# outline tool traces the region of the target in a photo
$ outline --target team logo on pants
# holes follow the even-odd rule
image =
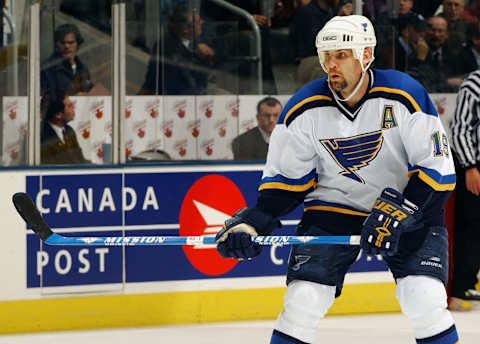
[[[295,257],[295,261],[296,263],[292,268],[293,271],[299,271],[302,264],[303,264],[309,261],[311,257],[310,256],[300,255],[296,255]]]

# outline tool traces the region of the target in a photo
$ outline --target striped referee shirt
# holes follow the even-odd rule
[[[471,73],[464,81],[461,86],[457,97],[455,114],[451,123],[452,139],[452,147],[456,154],[461,166],[467,168],[474,166],[480,161],[480,69]]]

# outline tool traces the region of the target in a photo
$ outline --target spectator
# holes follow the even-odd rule
[[[207,93],[208,79],[208,69],[213,66],[216,58],[216,52],[205,43],[198,43],[197,38],[201,35],[203,22],[199,15],[192,14],[186,6],[180,5],[174,8],[168,19],[167,30],[157,43],[153,47],[144,83],[138,94],[151,95],[157,94],[164,95],[199,95]]]
[[[459,62],[455,64],[457,73],[458,74],[463,77],[464,75],[474,71],[480,68],[480,21],[475,23],[469,23],[469,26],[467,30],[467,41],[464,45],[461,52]]]
[[[476,23],[479,21],[480,13],[480,0],[472,0],[468,6],[465,9],[461,15],[461,19],[469,23]]]
[[[399,18],[410,13],[416,13],[412,11],[412,9],[414,4],[414,0],[400,0],[398,3],[398,8],[392,13],[386,12],[378,16],[374,23],[376,27],[377,26],[386,26],[384,27],[393,26],[399,33],[398,22],[398,18]]]
[[[363,12],[365,16],[367,16],[373,23],[379,16],[383,16],[383,15],[388,12],[388,8],[387,4],[388,0],[364,0],[363,3]]]
[[[312,0],[275,0],[275,14],[272,20],[272,27],[276,28],[281,27],[288,27],[291,23],[295,15],[300,8],[307,5]]]
[[[353,11],[353,7],[352,0],[340,0],[334,11],[334,13],[338,16],[346,16],[351,15]]]
[[[263,93],[268,94],[276,94],[277,90],[273,70],[271,51],[271,31],[272,17],[274,14],[274,5],[273,1],[255,0],[228,0],[226,1],[244,10],[250,14],[260,29],[261,39],[262,69]],[[206,1],[202,6],[202,12],[209,18],[214,21],[221,22],[234,22],[238,23],[238,33],[226,32],[225,36],[231,36],[231,41],[235,42],[237,46],[231,48],[230,56],[253,56],[252,46],[255,44],[252,27],[247,20],[216,4]],[[239,93],[255,93],[255,83],[252,83],[256,78],[256,60],[249,60],[239,61],[238,74],[241,76]]]
[[[407,56],[411,60],[415,60],[416,49],[414,47],[419,37],[422,36],[426,25],[423,17],[412,11],[414,0],[399,0],[398,7],[394,13],[388,13],[378,16],[374,24],[377,35],[377,44],[378,56],[374,65],[379,68],[393,68],[398,70],[405,71],[405,67],[413,62],[407,63]]]
[[[460,17],[464,10],[464,0],[443,0],[443,12],[438,15],[445,17],[448,23],[448,39],[446,43],[446,48],[452,55],[457,56],[459,55],[463,44],[466,40],[467,22]]]
[[[457,60],[446,47],[446,42],[448,38],[447,23],[445,18],[439,16],[435,16],[428,19],[426,33],[425,37],[428,44],[428,53],[423,60],[414,67],[408,69],[408,73],[421,82],[426,89],[430,92],[445,93],[456,92],[461,82],[460,78],[455,77],[454,65],[458,62]]]
[[[414,11],[412,11],[412,10],[414,3],[414,1],[412,0],[400,0],[398,3],[398,16],[402,16],[407,14]]]
[[[258,125],[252,129],[236,137],[232,142],[232,148],[235,160],[265,160],[268,150],[270,136],[275,126],[282,109],[282,105],[276,98],[270,97],[265,97],[257,103],[257,112],[256,117]]]
[[[312,0],[309,4],[301,8],[296,14],[290,27],[290,39],[292,48],[296,62],[299,63],[303,59],[307,57],[316,56],[315,41],[316,34],[333,15],[333,11],[340,1],[336,0]]]
[[[315,38],[317,34],[327,21],[333,17],[336,10],[342,10],[336,7],[340,4],[339,0],[312,0],[309,4],[301,8],[297,13],[289,29],[289,40],[295,62],[298,65],[295,76],[295,80],[298,88],[315,79],[326,76],[326,74],[319,65],[317,54],[315,47]]]
[[[80,147],[75,133],[73,128],[67,124],[74,119],[75,115],[74,105],[68,96],[63,92],[58,92],[54,100],[49,103],[44,119],[41,124],[41,164],[81,164],[90,163],[84,157]]]
[[[452,134],[452,146],[456,165],[457,181],[455,203],[455,216],[453,244],[453,274],[450,291],[451,296],[450,308],[454,310],[467,310],[471,309],[470,301],[480,301],[480,295],[475,288],[477,281],[477,274],[480,268],[480,214],[478,210],[480,206],[480,138],[478,130],[478,123],[480,119],[480,70],[476,70],[467,77],[461,86],[457,98],[457,107],[451,124]]]
[[[405,73],[408,69],[413,68],[424,61],[428,53],[429,49],[425,39],[426,22],[422,16],[413,12],[409,12],[398,18],[399,35],[395,41],[395,63],[394,68]],[[388,54],[388,47],[387,49],[387,54],[383,54],[382,57]]]
[[[49,102],[55,101],[55,97],[58,91],[62,92],[64,91],[69,95],[83,95],[91,90],[93,86],[88,68],[80,59],[77,55],[78,50],[84,40],[78,28],[72,24],[65,24],[58,27],[54,32],[55,51],[44,63],[41,72],[41,92],[43,109],[47,108]]]

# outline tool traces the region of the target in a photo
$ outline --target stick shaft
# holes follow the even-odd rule
[[[178,245],[191,245],[195,246],[208,245],[214,246],[216,245],[214,236],[137,236],[115,237],[69,237],[54,233],[45,221],[29,196],[25,193],[16,193],[12,198],[15,207],[21,216],[37,236],[47,244],[52,245],[75,246],[155,246]],[[260,245],[303,245],[307,244],[311,245],[324,244],[355,245],[359,245],[360,241],[360,236],[259,236],[252,237],[252,241]]]
[[[216,245],[214,236],[138,236],[116,237],[67,237],[54,233],[45,240],[45,244],[54,245],[79,246],[160,246],[183,245]],[[326,244],[330,245],[334,244],[345,245],[358,245],[360,240],[359,236],[258,236],[252,238],[252,241],[260,245],[303,245],[307,244],[311,245]]]

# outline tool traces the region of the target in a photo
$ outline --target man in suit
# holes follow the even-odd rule
[[[257,126],[235,138],[232,143],[232,148],[235,160],[265,160],[268,150],[270,136],[275,126],[282,109],[282,105],[276,98],[270,97],[264,97],[257,105],[257,112],[256,116],[257,120]]]
[[[138,94],[143,95],[200,95],[207,94],[208,82],[210,71],[216,60],[216,52],[205,43],[199,42],[199,38],[202,33],[202,27],[203,21],[198,14],[194,14],[185,6],[180,5],[175,7],[168,19],[167,29],[153,47],[144,83]]]
[[[45,117],[41,124],[41,164],[81,164],[90,163],[84,157],[80,147],[75,133],[72,127],[66,124],[74,119],[75,115],[74,105],[68,96],[61,91],[57,96],[49,105],[46,112]]]
[[[425,38],[428,44],[428,51],[427,53],[417,57],[418,63],[413,68],[409,68],[406,72],[417,80],[431,93],[454,93],[458,91],[458,88],[462,81],[455,73],[454,66],[458,61],[458,57],[454,56],[451,51],[447,48],[446,43],[449,36],[448,23],[444,17],[438,16],[433,16],[427,20],[427,28],[425,34]]]

